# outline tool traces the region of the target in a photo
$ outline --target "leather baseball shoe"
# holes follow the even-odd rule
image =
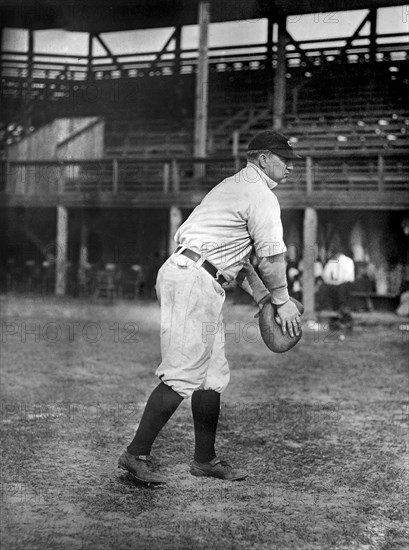
[[[145,483],[160,484],[166,483],[165,477],[159,474],[153,473],[151,458],[149,455],[145,455],[135,456],[124,450],[118,461],[118,468],[120,468],[127,471],[138,480]]]
[[[247,472],[240,470],[234,468],[226,462],[216,457],[212,461],[204,463],[193,461],[190,468],[190,473],[195,476],[200,477],[204,476],[207,477],[213,477],[225,480],[229,480],[231,481],[243,479],[248,476]]]

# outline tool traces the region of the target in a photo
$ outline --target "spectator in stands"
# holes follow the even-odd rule
[[[144,289],[146,282],[145,271],[142,265],[138,264],[133,264],[130,269],[131,274],[134,287],[134,292],[133,290],[134,297],[140,296],[144,293]]]
[[[329,255],[329,259],[324,268],[323,275],[323,280],[326,286],[327,299],[330,307],[338,313],[338,320],[341,325],[348,329],[353,329],[353,323],[350,311],[350,298],[351,286],[355,279],[355,270],[354,261],[349,257],[342,253],[341,246],[337,243],[333,243],[330,248]]]

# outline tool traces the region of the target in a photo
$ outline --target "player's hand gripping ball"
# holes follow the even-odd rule
[[[268,348],[275,353],[283,353],[293,348],[298,343],[302,336],[302,330],[300,330],[299,335],[291,337],[288,333],[284,335],[282,332],[281,325],[276,320],[276,316],[277,314],[275,306],[269,300],[264,303],[259,315],[259,323],[261,335]],[[289,298],[297,307],[300,314],[302,315],[304,311],[304,308],[302,304],[293,298]]]

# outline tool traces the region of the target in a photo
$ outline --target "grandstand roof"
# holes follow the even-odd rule
[[[0,0],[0,19],[2,27],[26,28],[34,30],[43,29],[60,28],[72,31],[92,32],[96,33],[195,24],[197,23],[197,6],[200,0],[44,0]],[[219,22],[262,18],[275,13],[290,15],[396,6],[407,4],[407,0],[294,0],[290,2],[286,0],[208,0],[211,4],[211,22]]]

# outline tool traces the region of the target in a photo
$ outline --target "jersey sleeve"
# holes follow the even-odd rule
[[[266,257],[284,253],[287,250],[283,238],[283,231],[281,219],[281,209],[277,198],[270,190],[265,193],[259,194],[254,201],[250,205],[248,212],[247,226],[249,234],[253,242],[257,257]]]

